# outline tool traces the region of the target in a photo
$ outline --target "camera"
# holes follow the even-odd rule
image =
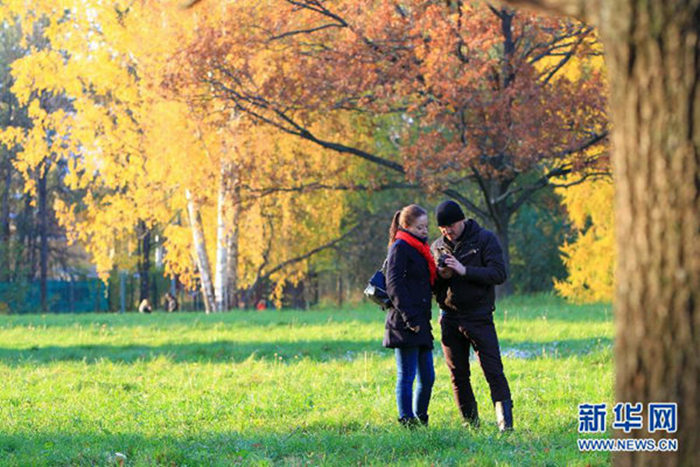
[[[448,256],[448,254],[445,248],[443,247],[442,247],[437,250],[440,254],[437,261],[437,266],[441,268],[447,267],[446,266],[446,262],[445,262]]]

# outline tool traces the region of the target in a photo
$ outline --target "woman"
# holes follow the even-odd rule
[[[432,289],[436,274],[436,266],[427,243],[428,227],[428,216],[426,211],[418,205],[412,204],[396,212],[391,225],[389,237],[389,250],[386,268],[387,292],[392,302],[392,307],[387,314],[383,346],[395,349],[397,368],[397,381],[396,392],[400,423],[405,426],[414,426],[418,423],[428,425],[428,409],[434,378],[433,355],[432,357],[433,339],[430,322]],[[418,379],[415,392],[411,391],[417,373]]]

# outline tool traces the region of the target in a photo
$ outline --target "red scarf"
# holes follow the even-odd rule
[[[411,234],[400,229],[395,235],[395,239],[404,241],[417,250],[426,260],[428,265],[430,277],[430,281],[431,287],[434,283],[437,275],[437,270],[435,262],[430,250],[430,247],[425,243],[419,240]]]

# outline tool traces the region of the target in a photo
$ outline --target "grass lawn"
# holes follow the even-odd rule
[[[393,352],[381,347],[384,314],[370,305],[344,310],[235,312],[207,316],[201,313],[153,314],[12,315],[0,317],[0,465],[119,465],[120,453],[127,457],[124,465],[318,465],[372,464],[377,465],[606,465],[611,461],[607,453],[579,453],[576,443],[579,402],[613,402],[612,321],[610,305],[574,306],[552,297],[516,297],[499,304],[496,318],[506,372],[514,398],[515,433],[499,436],[486,382],[476,362],[471,373],[483,425],[477,430],[462,428],[452,396],[448,373],[438,344],[435,350],[436,381],[430,407],[431,427],[410,432],[398,426],[394,393],[395,371]]]

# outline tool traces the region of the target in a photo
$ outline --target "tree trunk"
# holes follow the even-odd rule
[[[30,250],[31,244],[31,239],[34,234],[33,229],[34,224],[31,203],[31,194],[24,194],[24,206],[18,220],[18,247],[15,258],[14,272],[13,275],[16,280],[19,277],[24,276],[28,282],[34,281],[33,272],[33,257]]]
[[[138,262],[139,280],[139,303],[145,299],[149,299],[150,283],[150,276],[149,278],[150,266],[151,234],[150,230],[143,221],[139,221],[138,233],[139,241],[139,258]],[[157,303],[152,303],[153,308],[157,306]]]
[[[496,179],[486,180],[480,179],[479,183],[488,211],[490,219],[493,223],[494,232],[498,239],[503,252],[503,256],[507,274],[506,282],[496,287],[496,295],[498,299],[512,294],[514,290],[512,281],[510,277],[510,257],[509,246],[510,248],[509,234],[510,222],[513,212],[509,206],[507,198],[497,202],[508,189],[513,180],[500,180]]]
[[[236,183],[233,190],[233,203],[230,211],[231,219],[231,223],[228,234],[227,241],[227,250],[228,254],[227,261],[227,270],[229,303],[227,304],[230,310],[238,305],[236,298],[238,294],[238,252],[239,230],[238,224],[240,216],[240,209],[239,190]]]
[[[228,245],[227,238],[226,205],[228,198],[227,193],[227,171],[226,164],[222,162],[219,185],[217,205],[217,222],[215,280],[214,288],[215,294],[216,311],[223,312],[228,304],[228,296],[227,292],[228,280],[226,276],[228,271],[227,266],[227,249]]]
[[[3,151],[3,183],[2,198],[0,212],[0,232],[2,244],[2,257],[0,260],[5,265],[0,272],[0,281],[4,282],[9,280],[11,259],[10,232],[10,198],[13,170],[11,159],[11,155],[9,151]]]
[[[619,254],[615,309],[617,321],[616,346],[616,399],[621,402],[643,402],[646,411],[648,402],[678,402],[678,453],[662,455],[644,452],[615,454],[617,465],[690,465],[695,463],[700,439],[699,415],[700,335],[700,242],[698,236],[700,224],[700,95],[697,88],[700,77],[699,6],[689,7],[687,2],[659,0],[619,0],[611,3],[601,30],[609,60],[609,70],[612,93],[614,167],[616,178],[616,223]],[[676,437],[664,432],[655,432],[653,438]]]
[[[48,228],[47,191],[48,165],[44,163],[38,167],[38,179],[37,181],[38,199],[39,235],[40,245],[40,297],[41,309],[44,314],[48,311],[47,294],[48,256]]]
[[[214,290],[212,282],[210,265],[206,248],[205,239],[202,225],[201,216],[195,201],[190,191],[186,190],[186,195],[188,211],[193,238],[193,245],[198,268],[199,270],[202,293],[205,307],[205,311],[207,314],[215,310],[216,304]]]
[[[643,402],[646,415],[649,402],[677,402],[677,433],[655,432],[644,436],[678,439],[678,451],[665,453],[641,452],[616,453],[614,458],[617,465],[694,465],[700,443],[699,414],[700,332],[700,148],[700,95],[697,90],[700,79],[700,6],[698,2],[663,0],[616,0],[593,2],[569,0],[526,0],[512,3],[527,3],[569,14],[583,15],[598,21],[608,61],[613,123],[613,158],[616,183],[616,226],[618,261],[615,307],[616,323],[615,359],[617,402]]]
[[[495,232],[498,238],[501,247],[503,251],[504,260],[508,277],[504,283],[496,287],[496,295],[499,299],[513,294],[514,290],[513,283],[510,277],[510,262],[509,245],[510,247],[509,238],[509,230],[508,225],[509,221],[505,219],[505,228],[497,228]]]
[[[344,303],[344,296],[343,275],[338,273],[337,278],[337,304],[338,308],[342,308]]]

